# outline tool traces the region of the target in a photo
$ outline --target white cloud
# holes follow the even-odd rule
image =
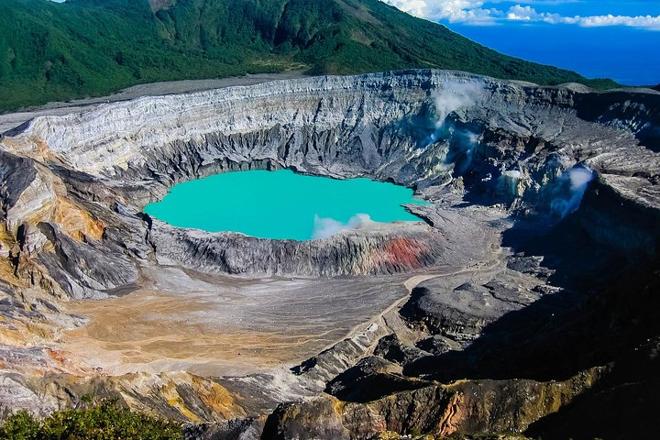
[[[632,16],[620,15],[564,16],[556,13],[540,12],[530,5],[535,4],[549,5],[574,2],[577,0],[520,0],[506,12],[500,9],[484,7],[486,3],[494,4],[504,2],[504,0],[496,0],[488,2],[479,0],[383,0],[387,3],[413,15],[435,21],[442,20],[472,24],[493,24],[499,21],[538,22],[553,24],[571,24],[586,27],[625,26],[651,30],[660,30],[660,16],[644,15]]]
[[[580,3],[585,0],[516,0],[491,0],[487,3],[504,3],[511,4],[509,3],[525,4],[548,5],[559,5],[576,3]]]
[[[528,6],[515,5],[510,8],[506,16],[508,20],[521,21],[530,21],[539,19],[539,15],[532,7]]]
[[[619,16],[608,14],[609,15],[580,17],[573,17],[578,20],[580,25],[586,27],[609,26],[615,25],[620,26],[627,26],[645,28],[655,30],[660,30],[660,16],[652,16],[648,15],[644,16]]]
[[[476,0],[383,0],[387,3],[403,11],[419,17],[426,18],[430,20],[446,20],[453,22],[488,23],[492,22],[499,11],[495,9],[486,9],[482,8],[484,1]]]
[[[539,12],[529,6],[514,5],[510,8],[506,15],[506,19],[514,21],[543,22],[553,24],[573,24],[585,27],[624,26],[643,28],[653,30],[660,30],[660,16],[626,16],[607,14],[609,15],[587,16],[564,16],[553,13]]]

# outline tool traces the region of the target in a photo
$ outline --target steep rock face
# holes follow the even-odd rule
[[[598,368],[562,382],[541,383],[529,380],[520,380],[515,382],[487,380],[454,384],[445,386],[432,384],[412,391],[403,391],[365,403],[346,403],[329,396],[324,396],[308,402],[281,406],[267,419],[262,438],[269,439],[315,438],[324,439],[371,439],[379,432],[412,433],[427,433],[443,437],[454,434],[514,432],[522,432],[534,421],[566,404],[582,392],[590,388],[601,373]]]
[[[9,223],[13,224],[9,217],[9,212],[16,207],[20,197],[34,181],[36,177],[36,170],[32,162],[25,158],[2,151],[0,154],[2,166],[0,169],[0,176],[2,183],[1,190],[3,204],[2,207],[2,212]]]
[[[66,408],[72,403],[77,404],[87,396],[102,399],[115,399],[137,410],[159,415],[182,422],[220,421],[244,417],[246,412],[231,393],[217,381],[182,372],[173,372],[160,374],[138,373],[112,377],[75,375],[62,373],[29,378],[20,375],[4,376],[0,385],[0,392],[5,400],[12,395],[14,399],[12,410],[29,409],[44,417],[54,410]],[[34,408],[34,399],[41,396],[38,407]],[[27,392],[36,394],[31,396]]]
[[[172,261],[209,272],[237,274],[250,273],[279,274],[292,274],[322,276],[386,274],[414,271],[430,265],[442,257],[446,242],[442,236],[425,225],[391,227],[381,231],[371,230],[356,234],[346,234],[341,239],[301,242],[264,240],[233,234],[209,234],[196,231],[177,230],[157,221],[150,231],[150,239],[158,251],[158,260],[164,262]],[[196,255],[193,261],[187,259],[190,254]]]
[[[598,162],[614,167],[604,159],[622,161],[616,149],[627,148],[629,163],[653,157],[652,152],[635,146],[640,131],[658,123],[657,94],[627,94],[628,106],[642,108],[632,116],[604,104],[618,98],[589,99],[593,94],[566,89],[542,88],[503,82],[466,74],[431,71],[417,71],[392,74],[378,74],[355,77],[330,77],[288,81],[176,96],[144,98],[126,103],[112,104],[87,113],[37,119],[11,140],[38,156],[38,139],[46,142],[50,150],[79,171],[98,176],[125,176],[126,181],[142,178],[180,180],[202,174],[205,167],[222,166],[222,162],[247,163],[261,161],[326,174],[368,173],[405,182],[421,181],[430,171],[436,176],[443,173],[432,169],[442,164],[434,155],[459,142],[457,128],[470,128],[477,137],[486,138],[486,146],[479,142],[477,153],[488,154],[499,138],[508,142],[493,155],[505,164],[507,158],[519,158],[534,149],[530,167],[556,149],[565,150],[574,162],[601,153],[608,153]],[[453,110],[457,110],[455,133],[435,133],[437,126]],[[461,94],[463,102],[453,103],[442,91]],[[584,107],[590,110],[589,118],[579,119]],[[621,121],[625,116],[635,119],[627,126]],[[510,148],[512,139],[520,144],[520,148]],[[646,147],[653,148],[648,137]]]

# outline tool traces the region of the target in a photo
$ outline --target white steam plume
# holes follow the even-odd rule
[[[560,185],[564,186],[568,183],[569,192],[553,199],[551,203],[551,208],[553,212],[557,214],[562,218],[574,212],[578,209],[589,184],[594,178],[593,170],[585,166],[575,166],[560,176]]]
[[[421,145],[425,147],[434,143],[442,137],[447,117],[453,112],[476,105],[482,96],[484,91],[481,84],[474,82],[469,82],[447,81],[441,90],[434,93],[433,98],[435,108],[436,118],[434,123],[435,127],[434,131],[425,138]]]
[[[483,87],[479,84],[475,82],[470,82],[466,83],[454,81],[448,81],[444,86],[442,90],[434,93],[434,102],[437,116],[436,127],[441,127],[445,122],[448,115],[455,111],[475,105],[483,93]]]
[[[357,229],[363,226],[373,222],[368,214],[356,214],[348,220],[346,224],[331,218],[323,218],[316,215],[314,219],[314,227],[312,237],[314,239],[324,239],[344,231]]]

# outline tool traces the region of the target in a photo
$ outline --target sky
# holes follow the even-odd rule
[[[482,1],[478,0],[384,0],[388,3],[406,12],[435,21],[447,21],[453,23],[469,23],[475,25],[487,25],[521,23],[569,24],[584,27],[624,26],[650,30],[660,31],[660,0],[519,0],[515,1],[503,0]]]
[[[628,85],[648,85],[660,83],[660,0],[520,0],[516,1],[500,0],[487,1],[473,0],[385,0],[385,2],[413,15],[438,22],[467,37],[504,53],[538,62],[576,70],[589,78],[608,77]]]

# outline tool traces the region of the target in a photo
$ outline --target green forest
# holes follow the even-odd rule
[[[462,37],[441,25],[410,16],[377,0],[67,0],[64,4],[44,0],[3,0],[0,4],[0,112],[57,100],[104,95],[135,84],[168,80],[212,78],[241,75],[248,73],[304,70],[311,74],[346,74],[409,68],[432,68],[462,70],[500,78],[525,80],[543,84],[556,84],[573,81],[599,88],[614,87],[616,83],[606,80],[588,80],[576,73],[505,56]]]

